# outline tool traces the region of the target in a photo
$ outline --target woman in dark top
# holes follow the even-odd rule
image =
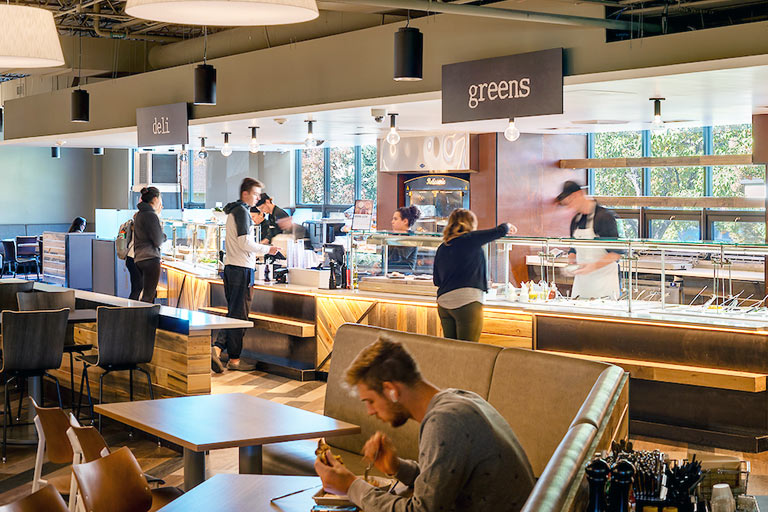
[[[397,246],[389,245],[388,250],[387,268],[389,272],[396,271],[404,273],[414,273],[417,263],[417,247],[407,246]],[[420,216],[421,212],[415,205],[407,207],[401,207],[394,211],[391,223],[392,231],[396,233],[410,233],[413,225]]]
[[[86,225],[86,219],[82,217],[76,217],[73,221],[67,233],[81,233],[85,231]]]
[[[437,296],[438,312],[445,338],[478,342],[482,330],[483,320],[483,297],[488,288],[486,261],[482,246],[508,234],[517,232],[517,228],[507,222],[491,229],[477,230],[477,219],[474,213],[465,209],[456,209],[451,214],[443,234],[443,242],[438,248],[434,259],[433,282],[438,287]]]
[[[158,214],[163,208],[161,195],[157,187],[148,187],[141,190],[141,201],[137,206],[138,212],[134,215],[133,234],[134,263],[141,273],[143,282],[142,301],[150,303],[154,303],[161,268],[160,247],[165,238]]]

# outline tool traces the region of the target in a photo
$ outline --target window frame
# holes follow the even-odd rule
[[[331,193],[330,186],[331,181],[330,170],[330,154],[333,147],[324,147],[323,150],[323,199],[321,203],[306,203],[302,201],[303,190],[302,189],[302,149],[295,150],[295,179],[296,183],[295,192],[295,201],[296,207],[309,208],[322,211],[325,216],[328,212],[343,211],[354,205],[352,204],[336,204],[330,202]],[[361,199],[362,193],[362,146],[358,144],[350,147],[354,147],[354,192],[355,200]]]

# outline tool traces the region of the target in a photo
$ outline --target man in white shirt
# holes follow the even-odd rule
[[[256,203],[264,186],[260,181],[246,177],[240,185],[240,199],[225,206],[223,212],[227,213],[224,267],[224,271],[222,275],[228,308],[227,317],[248,320],[251,300],[251,289],[254,283],[254,270],[257,256],[277,253],[277,248],[257,243],[254,236],[255,225],[249,211]],[[221,330],[212,348],[212,370],[220,374],[225,369],[220,358],[222,351],[226,349],[229,357],[226,369],[244,371],[252,371],[256,366],[241,361],[242,341],[246,329],[228,329]]]

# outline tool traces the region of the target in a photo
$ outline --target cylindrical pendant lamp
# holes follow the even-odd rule
[[[60,158],[61,148],[58,146],[54,146],[52,147],[51,148],[51,157],[56,159]]]
[[[394,56],[394,80],[399,81],[415,81],[422,80],[423,76],[423,35],[417,28],[407,27],[402,27],[395,33]]]
[[[89,122],[89,95],[87,91],[82,89],[77,89],[72,91],[71,100],[71,122]]]
[[[98,156],[103,156],[105,151],[106,150],[102,147],[98,148],[93,148],[93,155]]]
[[[199,64],[194,71],[194,105],[216,105],[216,70],[212,65],[206,64]]]

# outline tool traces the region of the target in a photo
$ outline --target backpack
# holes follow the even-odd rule
[[[118,235],[115,241],[116,251],[118,258],[125,260],[128,254],[130,244],[131,244],[133,232],[133,219],[129,219],[120,226]]]

